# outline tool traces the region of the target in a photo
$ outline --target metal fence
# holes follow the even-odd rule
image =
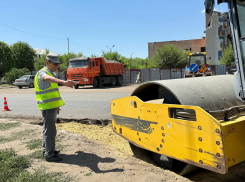
[[[143,83],[149,81],[159,80],[176,79],[184,78],[185,70],[185,68],[173,68],[169,69],[165,68],[151,68],[149,69],[135,69],[125,70],[125,72],[123,76],[124,80],[124,83]],[[227,71],[227,69],[226,65],[212,65],[213,73],[215,75],[225,75]]]
[[[127,84],[132,83],[143,83],[149,81],[159,80],[176,79],[184,78],[185,68],[173,68],[169,69],[165,68],[152,68],[148,69],[125,69],[125,71],[123,75],[123,83]],[[212,67],[214,75],[222,75],[226,74],[227,70],[227,66],[225,65],[212,65]],[[66,79],[64,74],[62,73],[58,73],[57,71],[56,76],[57,74],[58,78],[65,80]],[[37,71],[32,71],[31,75],[35,75]]]

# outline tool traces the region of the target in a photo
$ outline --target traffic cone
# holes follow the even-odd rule
[[[4,110],[3,108],[2,112],[5,111],[11,111],[8,107],[6,97],[4,97]]]

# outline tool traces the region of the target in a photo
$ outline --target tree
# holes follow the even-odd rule
[[[127,58],[123,56],[121,56],[118,60],[119,62],[124,64],[124,68],[127,69],[141,69],[148,68],[157,67],[156,63],[153,61],[149,61],[149,59],[148,58],[142,59],[144,58],[138,58],[138,57],[131,59],[133,58]]]
[[[11,50],[7,44],[3,42],[0,41],[0,78],[4,76],[5,73],[9,71],[13,66],[14,68],[14,63],[12,59],[12,54]]]
[[[224,51],[223,55],[220,60],[220,64],[223,65],[229,65],[234,62],[235,62],[235,60],[232,47],[230,44],[229,47],[227,47]]]
[[[130,58],[129,61],[129,69],[142,69],[147,68],[147,67],[149,63],[149,62],[148,58],[143,59],[141,58],[135,57],[137,58],[132,58],[134,59]]]
[[[34,66],[34,58],[36,55],[36,54],[33,48],[28,44],[24,42],[20,42],[20,41],[14,44],[10,47],[12,51],[13,58],[14,64],[15,62],[15,67],[19,69],[24,68],[28,68],[26,69],[32,70]]]
[[[4,77],[8,84],[12,84],[15,80],[16,79],[17,79],[24,75],[29,75],[30,73],[30,71],[26,68],[20,69],[12,68],[9,72],[5,73],[5,76]]]
[[[117,51],[111,52],[107,51],[109,52],[103,51],[102,52],[102,57],[107,59],[108,60],[113,60],[118,61],[121,56]]]
[[[92,58],[95,57],[99,57],[101,56],[97,56],[97,55],[92,53],[90,57]]]
[[[186,54],[186,51],[182,51],[178,46],[174,45],[165,45],[161,48],[158,48],[158,46],[155,54],[151,60],[152,61],[156,63],[157,67],[164,67],[168,68],[177,67],[183,67],[187,65],[188,63],[188,54]]]

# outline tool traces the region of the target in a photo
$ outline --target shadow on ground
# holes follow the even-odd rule
[[[84,166],[89,168],[96,173],[101,173],[116,172],[120,172],[124,171],[124,169],[114,168],[116,169],[105,170],[101,170],[98,168],[98,164],[101,163],[113,163],[117,160],[109,157],[103,158],[95,154],[90,153],[86,153],[82,151],[77,151],[76,154],[69,155],[65,154],[59,154],[59,156],[63,158],[63,161],[59,162],[60,163],[64,163],[73,165]]]

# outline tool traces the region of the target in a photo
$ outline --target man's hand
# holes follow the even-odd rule
[[[71,80],[68,80],[64,82],[63,85],[69,87],[73,88],[73,85],[74,87],[77,83]]]
[[[59,108],[58,107],[57,114],[59,115],[61,109]]]
[[[43,78],[44,80],[49,82],[61,84],[65,86],[73,88],[73,85],[74,87],[77,83],[75,81],[69,80],[66,81],[56,78],[53,77],[48,75],[44,75]]]

